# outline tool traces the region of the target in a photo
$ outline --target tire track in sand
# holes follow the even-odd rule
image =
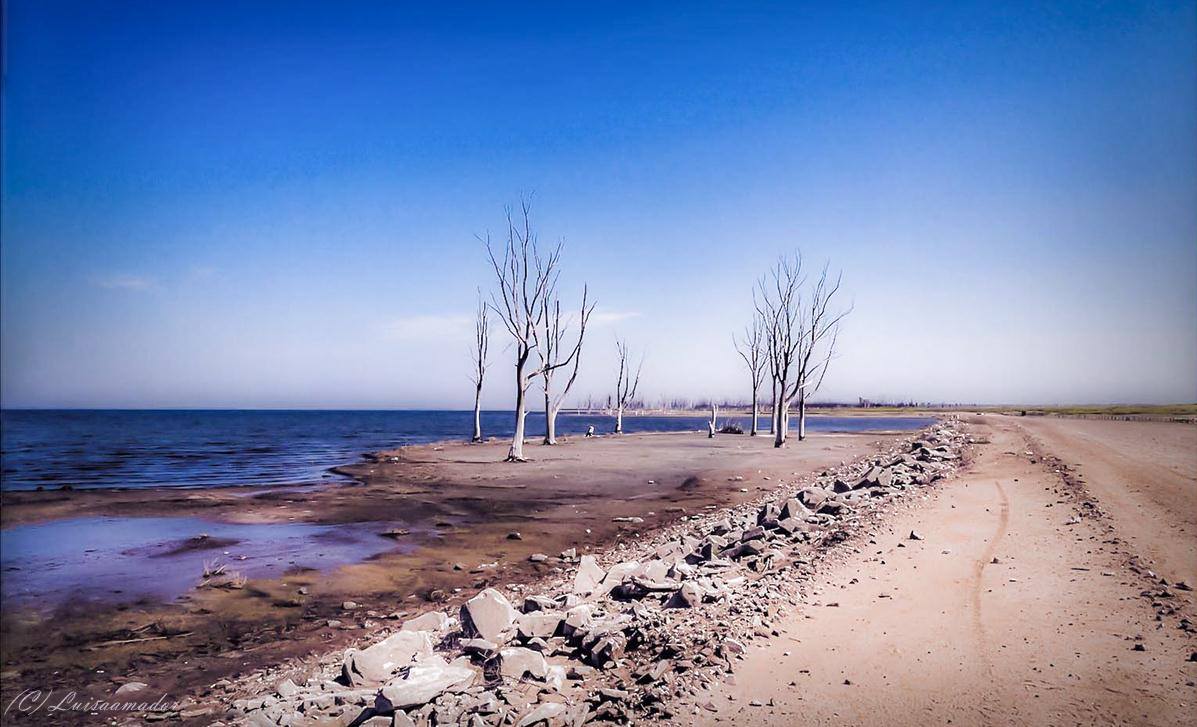
[[[1000,482],[994,482],[1000,501],[1000,514],[997,528],[988,541],[986,548],[982,555],[974,564],[971,586],[971,599],[974,631],[980,647],[980,652],[984,658],[987,671],[992,668],[987,655],[986,635],[982,617],[981,597],[982,593],[982,580],[985,568],[993,561],[999,543],[1006,534],[1008,529],[1010,513],[1010,505],[1008,496]]]
[[[994,681],[994,668],[982,615],[981,599],[984,570],[992,562],[999,544],[1006,534],[1008,529],[1010,513],[1009,499],[1000,482],[994,482],[1000,502],[999,520],[993,535],[989,539],[982,555],[973,565],[973,574],[971,580],[971,605],[974,636],[976,640],[978,657],[990,684]],[[977,709],[981,724],[988,725],[998,724],[994,717],[999,706],[993,703],[994,696],[987,688],[982,688]]]

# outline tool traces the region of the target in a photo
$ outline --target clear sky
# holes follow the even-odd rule
[[[4,406],[123,406],[464,407],[471,403],[467,354],[474,289],[492,284],[476,234],[501,229],[503,206],[532,191],[542,240],[565,239],[563,288],[573,297],[587,281],[599,307],[577,391],[602,397],[614,386],[614,336],[647,353],[642,389],[650,396],[747,396],[730,334],[750,318],[750,284],[779,254],[800,247],[811,261],[832,260],[855,307],[821,398],[885,397],[978,402],[1197,401],[1197,10],[1185,2],[801,3],[628,3],[160,2],[10,0],[6,5],[0,318]],[[509,355],[497,331],[486,405],[511,406]]]

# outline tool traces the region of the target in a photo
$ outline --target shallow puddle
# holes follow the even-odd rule
[[[49,610],[67,602],[90,601],[116,604],[144,599],[173,600],[201,583],[205,565],[225,564],[228,572],[236,572],[250,579],[276,577],[295,569],[327,570],[387,552],[410,552],[415,546],[379,536],[395,523],[357,523],[353,525],[275,524],[235,524],[188,517],[102,518],[71,519],[0,529],[0,589],[5,606]]]

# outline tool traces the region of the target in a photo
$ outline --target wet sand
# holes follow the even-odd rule
[[[745,501],[784,482],[875,451],[895,434],[820,434],[775,453],[768,437],[722,436],[712,439],[690,433],[568,439],[556,447],[526,446],[532,463],[502,464],[506,443],[430,445],[400,449],[342,470],[360,483],[304,488],[3,493],[3,527],[87,516],[128,517],[197,517],[235,523],[301,523],[369,528],[378,533],[394,528],[411,531],[392,540],[394,549],[363,562],[326,571],[295,567],[281,577],[250,580],[241,588],[201,588],[169,604],[151,598],[114,607],[77,603],[45,612],[7,609],[3,615],[3,679],[5,696],[26,687],[68,688],[107,696],[117,684],[134,678],[173,695],[200,694],[211,683],[289,658],[350,644],[385,619],[411,615],[433,603],[447,603],[480,587],[536,579],[557,566],[529,563],[528,556],[537,552],[554,554],[571,547],[586,552],[671,522],[686,514]]]

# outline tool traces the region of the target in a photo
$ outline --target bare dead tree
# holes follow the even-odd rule
[[[531,222],[530,203],[523,199],[518,223],[511,209],[507,210],[508,231],[501,258],[496,255],[488,236],[485,240],[487,252],[498,282],[498,292],[492,294],[491,309],[497,313],[512,340],[515,356],[516,403],[514,433],[506,461],[524,462],[523,447],[527,410],[527,391],[533,380],[549,371],[571,364],[577,355],[577,347],[569,357],[552,364],[543,364],[530,369],[529,360],[533,350],[540,348],[539,329],[547,310],[545,302],[551,296],[557,282],[561,243],[557,244],[545,256],[539,251]]]
[[[801,253],[796,253],[793,259],[782,257],[767,275],[758,280],[754,303],[764,328],[774,393],[772,405],[773,417],[774,447],[785,447],[788,430],[788,406],[803,328],[800,319],[802,311],[801,289],[804,282]]]
[[[799,252],[793,259],[782,258],[767,275],[758,282],[757,310],[764,323],[769,363],[775,389],[774,404],[774,447],[785,447],[789,428],[789,407],[796,399],[799,412],[799,440],[805,439],[806,402],[820,387],[834,354],[840,322],[851,310],[834,311],[831,305],[840,289],[842,273],[833,282],[828,279],[828,265],[824,267],[818,279],[811,285],[804,304],[805,277],[802,273],[802,259]]]
[[[546,427],[543,445],[555,445],[555,420],[562,405],[577,377],[580,364],[582,347],[587,326],[594,304],[588,304],[588,291],[584,286],[578,335],[569,355],[563,364],[560,358],[570,321],[563,322],[560,303],[551,290],[543,301],[542,328],[538,351],[541,364],[545,407]],[[554,396],[552,389],[553,375],[556,369],[567,364],[572,359],[572,369],[563,389]]]
[[[764,338],[765,357],[768,365],[771,387],[769,430],[769,435],[775,435],[777,420],[777,403],[778,399],[777,388],[778,374],[777,367],[778,361],[774,354],[774,339],[772,333],[772,323],[761,316],[758,309],[757,319],[761,321]]]
[[[624,410],[635,398],[643,362],[643,355],[633,378],[629,360],[629,350],[625,341],[616,340],[619,363],[619,370],[614,400],[616,411],[616,421],[614,433],[623,434],[622,423]]]
[[[766,368],[768,364],[765,340],[765,327],[760,315],[755,315],[751,326],[745,328],[743,339],[737,340],[733,335],[733,342],[737,352],[747,365],[750,375],[752,396],[750,436],[757,436],[758,432],[759,400],[759,390],[764,378]]]
[[[769,434],[774,436],[776,428],[776,418],[775,414],[777,397],[776,385],[777,386],[776,378],[771,374],[771,389]],[[772,367],[770,367],[771,372],[772,372]]]
[[[488,307],[479,289],[475,323],[475,334],[474,343],[471,351],[473,367],[471,378],[475,386],[474,420],[472,442],[483,442],[480,415],[480,402],[488,356],[489,333]]]
[[[825,264],[819,277],[811,288],[808,298],[808,307],[802,316],[804,326],[801,340],[795,391],[797,397],[799,417],[798,436],[799,441],[805,440],[806,411],[807,401],[821,386],[835,352],[841,322],[852,310],[851,306],[841,310],[833,309],[834,300],[841,287],[842,271],[838,273],[833,283],[828,277],[828,265]]]
[[[712,399],[711,406],[711,415],[708,424],[708,438],[714,438],[717,428],[717,418],[718,406]]]

